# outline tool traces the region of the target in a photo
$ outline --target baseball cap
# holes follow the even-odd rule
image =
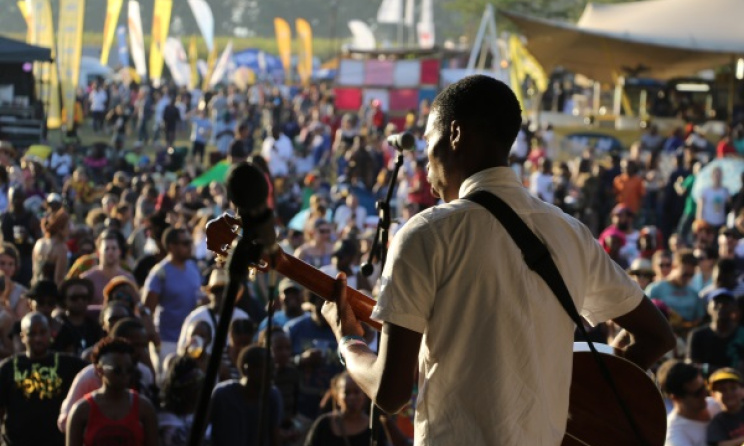
[[[734,381],[742,385],[742,378],[740,373],[734,368],[727,367],[718,370],[711,374],[708,380],[709,386],[712,387],[715,383],[725,381]]]
[[[62,203],[62,198],[60,194],[56,193],[51,193],[47,195],[46,199],[47,203]]]
[[[295,289],[301,292],[303,288],[297,283],[288,278],[285,278],[280,281],[278,288],[280,293],[284,293],[286,290],[291,289]]]

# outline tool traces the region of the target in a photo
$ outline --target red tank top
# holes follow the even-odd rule
[[[107,445],[130,446],[139,446],[144,444],[144,429],[139,419],[139,396],[137,392],[129,390],[132,396],[130,409],[127,415],[123,418],[119,420],[113,420],[105,416],[101,411],[91,394],[86,394],[84,397],[90,406],[88,421],[84,437],[84,446],[103,446]]]

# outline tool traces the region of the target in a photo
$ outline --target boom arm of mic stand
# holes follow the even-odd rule
[[[262,245],[253,243],[246,238],[239,238],[228,264],[229,280],[224,292],[220,312],[220,316],[215,332],[212,351],[206,371],[204,384],[201,388],[188,443],[189,446],[201,446],[207,423],[207,415],[212,393],[216,382],[219,369],[236,300],[241,287],[247,278],[248,269],[251,264],[256,264],[260,260],[263,249]]]

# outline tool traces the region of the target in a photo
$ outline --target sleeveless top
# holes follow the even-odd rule
[[[139,396],[137,392],[130,390],[131,400],[130,410],[126,416],[119,420],[113,420],[109,418],[101,412],[100,408],[90,393],[85,395],[85,400],[89,403],[90,407],[89,415],[83,442],[84,446],[104,446],[108,445],[127,446],[138,446],[144,444],[144,429],[139,419]]]

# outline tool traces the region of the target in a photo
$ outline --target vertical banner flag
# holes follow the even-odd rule
[[[196,36],[192,36],[189,43],[189,48],[188,57],[190,65],[190,76],[189,89],[191,90],[195,89],[198,84],[198,80],[199,76],[197,64],[198,57],[197,42]]]
[[[25,0],[18,0],[17,5],[24,19],[27,26],[26,43],[32,43],[31,41],[33,37],[33,22],[31,14],[28,6]]]
[[[215,65],[217,61],[217,54],[218,49],[216,45],[215,45],[214,49],[209,53],[208,57],[207,66],[205,74],[203,78],[202,90],[207,91],[210,87],[210,83],[213,73],[215,69]]]
[[[291,32],[290,27],[286,20],[278,17],[274,19],[274,23],[279,55],[280,56],[285,73],[285,80],[287,84],[290,84],[292,79],[291,64]]]
[[[116,31],[119,18],[123,3],[123,0],[108,0],[106,14],[103,31],[103,44],[101,52],[100,63],[105,66],[108,65],[110,52],[113,41],[114,35]]]
[[[348,26],[353,36],[353,40],[351,47],[358,50],[374,50],[376,47],[376,40],[372,31],[369,26],[365,22],[358,20],[352,20],[348,22]]]
[[[127,44],[127,29],[124,25],[117,27],[117,49],[119,63],[123,69],[129,67],[130,61],[129,56],[129,52]]]
[[[147,76],[147,68],[144,43],[144,38],[141,17],[140,6],[137,0],[129,0],[128,7],[128,25],[131,51],[136,71],[143,82]]]
[[[404,21],[405,25],[411,28],[414,26],[415,6],[415,0],[406,0],[405,6]]]
[[[173,37],[168,37],[165,43],[163,52],[166,65],[168,66],[174,82],[179,87],[186,87],[192,82],[190,81],[191,73],[186,52],[180,40]]]
[[[417,32],[419,45],[421,48],[428,49],[433,47],[435,42],[435,35],[433,15],[433,4],[432,0],[422,0],[420,21],[417,25]]]
[[[303,85],[309,85],[309,84],[312,77],[313,67],[312,29],[308,21],[299,17],[296,21],[296,30],[299,41],[298,61],[297,65],[299,74]]]
[[[80,76],[85,0],[60,0],[58,38],[58,61],[61,89],[63,97],[63,107],[66,113],[62,118],[68,129],[73,128],[74,120],[77,84]]]
[[[214,70],[210,78],[209,87],[212,88],[221,82],[225,76],[227,72],[229,63],[232,56],[232,41],[230,40],[227,45],[214,68]]]
[[[153,15],[149,65],[150,77],[154,84],[158,86],[162,77],[164,58],[163,52],[166,40],[168,36],[173,0],[155,0]]]
[[[42,86],[38,92],[38,96],[47,104],[47,127],[51,129],[59,128],[61,124],[60,113],[59,81],[58,75],[55,39],[51,6],[48,0],[29,0],[26,4],[31,6],[29,10],[34,24],[33,31],[32,44],[39,46],[50,48],[54,62],[50,63],[35,62],[34,67],[34,74]]]
[[[214,17],[211,8],[205,0],[188,0],[188,2],[204,40],[210,53],[214,50]]]
[[[403,0],[383,0],[377,14],[377,23],[394,24],[401,24],[403,7]]]

